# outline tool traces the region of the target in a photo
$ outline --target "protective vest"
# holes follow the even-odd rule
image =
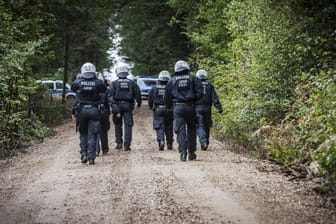
[[[133,81],[129,79],[117,79],[117,80],[113,82],[114,87],[115,91],[114,100],[119,101],[134,101],[134,96],[132,83]]]
[[[154,103],[156,106],[159,105],[165,105],[165,97],[166,85],[158,84],[155,86],[155,90],[154,94],[155,98],[154,99]]]
[[[173,80],[173,89],[172,93],[174,101],[179,102],[191,102],[195,100],[195,94],[194,85],[192,79],[190,75],[182,75],[180,76],[175,76]]]
[[[77,91],[77,99],[80,104],[97,105],[98,105],[100,100],[99,89],[100,80],[98,80],[94,78],[90,79],[81,79],[79,82],[79,87]]]

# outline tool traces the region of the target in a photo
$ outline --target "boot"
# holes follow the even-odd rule
[[[87,157],[86,153],[82,153],[81,156],[81,162],[83,163],[87,163]]]
[[[172,144],[167,144],[167,148],[168,150],[172,150],[173,149]]]
[[[197,157],[195,153],[193,152],[194,153],[189,153],[188,160],[196,160]]]
[[[122,149],[122,144],[121,143],[117,143],[117,146],[115,148],[119,150]]]
[[[161,141],[159,143],[159,149],[160,151],[164,150],[164,143],[165,142]]]
[[[180,152],[180,160],[182,161],[186,161],[187,153],[186,152],[182,152],[181,154]]]
[[[95,163],[96,162],[92,159],[89,160],[89,165],[94,165]]]
[[[207,150],[208,146],[207,144],[202,144],[201,146],[201,150]]]

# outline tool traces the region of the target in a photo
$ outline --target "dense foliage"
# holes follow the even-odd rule
[[[111,8],[105,6],[106,1],[76,1],[64,0],[42,1],[14,0],[8,1],[0,0],[0,87],[0,157],[12,154],[14,149],[22,142],[32,137],[42,138],[51,132],[45,125],[51,124],[64,117],[58,115],[69,114],[65,106],[52,103],[46,94],[46,90],[37,84],[36,80],[47,77],[52,78],[61,71],[64,81],[70,81],[75,77],[83,63],[90,61],[96,64],[98,69],[110,66],[107,55],[107,51],[111,44],[110,18],[112,14]]]
[[[169,0],[170,4],[177,8],[177,14],[182,10],[188,12],[183,22],[188,35],[195,47],[191,60],[196,61],[198,67],[206,68],[220,93],[225,110],[225,114],[216,116],[217,129],[225,136],[229,137],[253,149],[260,156],[274,159],[285,165],[295,165],[300,164],[307,166],[318,162],[320,173],[336,180],[335,113],[335,52],[336,4],[332,1],[300,1],[288,0],[284,1],[264,0],[199,1],[198,3],[181,0]]]

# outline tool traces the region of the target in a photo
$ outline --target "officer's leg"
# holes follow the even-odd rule
[[[96,155],[99,156],[100,150],[100,143],[101,133],[100,135],[101,131],[101,130],[97,133],[96,144],[96,148],[95,146],[96,150]]]
[[[86,112],[86,110],[85,109],[81,111],[78,116],[79,123],[80,143],[80,152],[82,163],[86,163],[87,161],[87,156],[88,138],[87,139],[88,131],[88,118]]]
[[[181,106],[176,106],[174,109],[174,130],[177,135],[178,149],[180,154],[180,158],[183,162],[184,161],[186,160],[187,148],[186,127],[186,126],[183,114],[183,110]]]
[[[100,126],[100,121],[98,120],[89,120],[88,137],[88,148],[87,153],[88,151],[88,156],[89,164],[94,164],[94,161],[96,157],[96,152],[95,147]]]
[[[195,155],[196,147],[196,112],[194,108],[190,107],[187,113],[185,113],[187,125],[188,150],[189,154],[189,160],[193,160],[196,159],[196,153]]]
[[[202,151],[203,150],[206,148],[207,142],[205,127],[205,118],[203,113],[202,108],[196,108],[197,126],[197,136],[198,136]]]
[[[159,145],[159,150],[163,150],[164,148],[164,116],[160,110],[161,109],[156,109],[155,113],[154,114],[154,128],[156,131],[157,137],[157,141]]]
[[[212,125],[211,111],[211,107],[210,109],[207,109],[204,114],[205,114],[204,117],[205,117],[204,122],[205,120],[204,124],[204,126],[206,137],[206,144],[209,145],[210,129]]]
[[[124,139],[124,148],[126,151],[130,150],[130,147],[132,139],[132,133],[133,121],[133,117],[132,110],[129,110],[124,112],[124,124],[125,128]]]
[[[165,132],[166,136],[167,146],[168,149],[172,149],[173,139],[173,115],[171,111],[167,111],[165,118]]]
[[[122,148],[122,141],[123,143],[122,136],[122,113],[116,113],[118,114],[113,114],[113,122],[115,126],[115,142],[117,143],[117,147],[115,148],[120,149]]]
[[[100,132],[101,148],[102,150],[104,155],[109,151],[108,142],[108,137],[109,123],[109,117],[108,113],[104,114],[103,114],[101,118],[101,134]]]

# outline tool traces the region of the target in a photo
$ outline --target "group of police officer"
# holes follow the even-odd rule
[[[190,68],[187,62],[183,61],[179,61],[175,63],[174,70],[175,76],[171,77],[168,71],[161,71],[159,75],[158,82],[151,90],[149,94],[148,104],[153,111],[153,126],[156,131],[159,150],[164,150],[166,141],[168,151],[173,148],[173,131],[177,134],[178,149],[181,161],[192,160],[196,160],[196,140],[198,135],[202,150],[207,150],[209,143],[209,135],[211,124],[211,106],[214,105],[221,114],[222,110],[221,104],[213,87],[207,80],[207,74],[205,70],[201,70],[197,71],[196,76],[190,74]],[[127,78],[129,72],[127,66],[120,66],[116,68],[116,74],[118,78],[108,85],[102,76],[100,79],[96,75],[96,67],[91,63],[85,63],[81,69],[81,75],[71,84],[71,89],[77,94],[73,109],[73,114],[76,118],[78,122],[80,137],[80,153],[82,163],[95,164],[95,159],[99,154],[100,150],[99,139],[101,142],[101,148],[104,156],[109,152],[107,133],[110,127],[109,120],[109,115],[111,111],[115,130],[116,149],[121,150],[129,151],[132,139],[133,115],[134,108],[140,109],[142,103],[140,90],[135,81]],[[123,135],[123,122],[124,124],[124,138]]]

